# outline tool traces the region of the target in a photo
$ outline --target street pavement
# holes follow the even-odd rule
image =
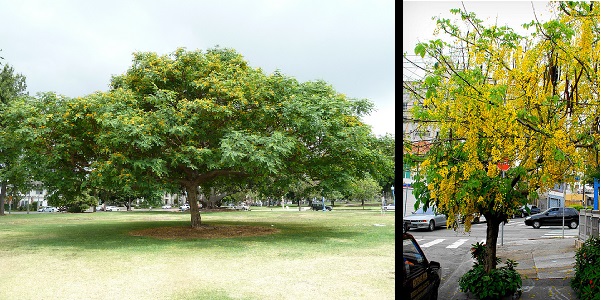
[[[501,266],[508,259],[515,260],[518,264],[515,268],[522,277],[522,293],[520,297],[516,296],[506,299],[523,299],[542,300],[555,299],[566,300],[577,299],[576,294],[570,286],[570,281],[574,274],[574,270],[576,246],[576,238],[572,237],[567,238],[556,237],[552,238],[544,238],[514,241],[497,246],[497,255],[501,260]],[[452,297],[453,300],[473,300],[477,298],[469,293],[465,293],[459,292]],[[448,299],[443,295],[439,295],[439,299]]]

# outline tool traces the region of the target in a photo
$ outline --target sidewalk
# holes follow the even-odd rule
[[[570,281],[573,276],[574,270],[576,246],[576,238],[571,237],[567,238],[545,238],[512,242],[506,243],[503,246],[497,245],[497,255],[501,260],[501,267],[508,258],[517,262],[516,270],[522,275],[522,293],[521,297],[511,299],[531,299],[535,300],[560,299],[564,300],[577,299],[575,294],[570,285]],[[466,293],[455,299],[478,299],[471,295]]]

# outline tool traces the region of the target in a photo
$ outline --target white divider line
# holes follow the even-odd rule
[[[447,248],[457,248],[463,244],[467,241],[469,240],[467,239],[459,239],[459,240],[452,244],[446,247]]]
[[[422,245],[421,244],[421,248],[426,248],[436,244],[440,243],[446,239],[436,239],[436,240],[426,243]]]

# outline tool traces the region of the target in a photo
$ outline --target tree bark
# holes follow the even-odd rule
[[[498,237],[499,230],[499,226],[502,221],[500,218],[492,215],[485,215],[486,220],[487,224],[486,239],[486,247],[485,268],[485,272],[488,273],[492,270],[496,268],[496,249]]]
[[[185,188],[187,193],[187,200],[190,206],[191,224],[191,228],[200,228],[201,224],[201,218],[199,209],[198,204],[198,185],[192,183],[186,184]]]
[[[0,216],[4,216],[5,214],[5,204],[7,185],[7,181],[2,181],[0,184]]]

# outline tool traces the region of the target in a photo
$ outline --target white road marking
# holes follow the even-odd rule
[[[421,248],[426,248],[436,244],[440,243],[446,239],[436,239],[436,240],[429,242],[425,244],[421,245]]]
[[[457,248],[463,244],[467,241],[469,240],[467,239],[459,239],[459,240],[452,244],[446,247],[447,248]]]

